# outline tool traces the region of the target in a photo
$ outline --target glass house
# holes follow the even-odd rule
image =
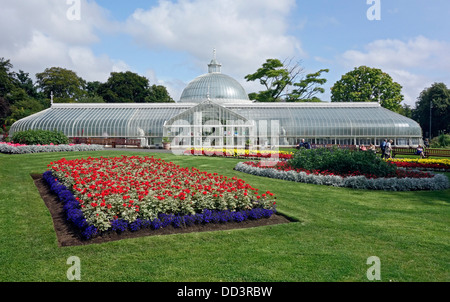
[[[125,103],[121,104],[77,103],[52,104],[50,108],[27,117],[16,122],[11,126],[10,133],[31,129],[60,130],[70,138],[137,138],[143,140],[143,146],[160,146],[163,137],[168,137],[174,146],[190,147],[235,146],[239,147],[249,143],[260,146],[295,146],[299,140],[304,139],[313,144],[367,145],[371,143],[378,145],[382,139],[392,139],[397,146],[414,146],[422,142],[422,130],[418,123],[408,118],[381,107],[378,103],[288,103],[284,102],[272,103],[259,103],[250,101],[243,87],[233,78],[220,72],[222,67],[214,58],[208,65],[208,73],[198,77],[189,83],[182,93],[179,101],[175,103]]]

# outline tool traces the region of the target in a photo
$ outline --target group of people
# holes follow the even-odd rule
[[[300,142],[296,145],[296,149],[304,148],[307,149],[311,149],[311,146],[309,142],[307,142],[303,139],[302,138],[301,142]]]
[[[358,148],[362,151],[371,151],[375,153],[377,152],[376,149],[375,145],[371,144],[370,143],[369,147],[367,147],[363,145],[362,145]]]
[[[393,140],[384,139],[380,144],[381,154],[381,158],[387,159],[391,158],[391,155]],[[305,139],[303,139],[296,145],[296,149],[304,148],[307,149],[311,149],[311,147],[310,143],[305,141]],[[377,152],[375,145],[371,144],[370,143],[369,147],[363,146],[365,145],[360,145],[359,150],[364,151],[371,151],[375,153]],[[421,156],[421,158],[424,158],[425,156],[424,148],[420,145],[419,144],[417,148],[415,154]]]

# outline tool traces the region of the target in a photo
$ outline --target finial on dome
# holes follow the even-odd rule
[[[213,58],[208,66],[208,72],[211,73],[220,73],[221,71],[221,64],[217,62],[216,57],[216,50],[214,47],[213,52]]]

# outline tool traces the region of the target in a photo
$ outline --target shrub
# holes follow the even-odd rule
[[[55,131],[43,130],[25,130],[27,131],[22,131],[14,133],[11,139],[14,143],[18,144],[35,145],[47,145],[54,144],[54,145],[69,144],[69,139],[63,132],[54,130]]]
[[[431,142],[431,147],[436,148],[449,148],[450,146],[450,135],[442,133],[437,137],[433,138]]]
[[[330,149],[326,148],[321,148],[317,149],[301,149],[295,152],[292,159],[288,160],[288,165],[295,169],[299,169],[327,171],[335,174],[344,175],[357,171],[362,174],[380,177],[391,175],[395,173],[396,167],[394,164],[384,161],[374,153],[369,151],[354,151],[345,149],[335,148]]]

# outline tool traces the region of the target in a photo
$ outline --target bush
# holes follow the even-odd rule
[[[47,145],[54,144],[54,145],[69,144],[69,139],[63,132],[54,130],[55,131],[43,130],[25,130],[27,131],[22,131],[14,133],[11,139],[14,143],[18,144],[33,145]]]
[[[449,134],[445,134],[441,133],[438,137],[433,138],[431,142],[431,147],[434,148],[449,148],[450,146],[450,136]]]
[[[395,174],[396,166],[377,157],[375,153],[368,151],[354,151],[335,147],[331,149],[326,148],[312,149],[301,149],[295,152],[292,159],[288,160],[288,165],[295,169],[300,169],[326,171],[337,174],[342,175],[350,174],[356,171],[366,175],[373,175],[379,177]]]

